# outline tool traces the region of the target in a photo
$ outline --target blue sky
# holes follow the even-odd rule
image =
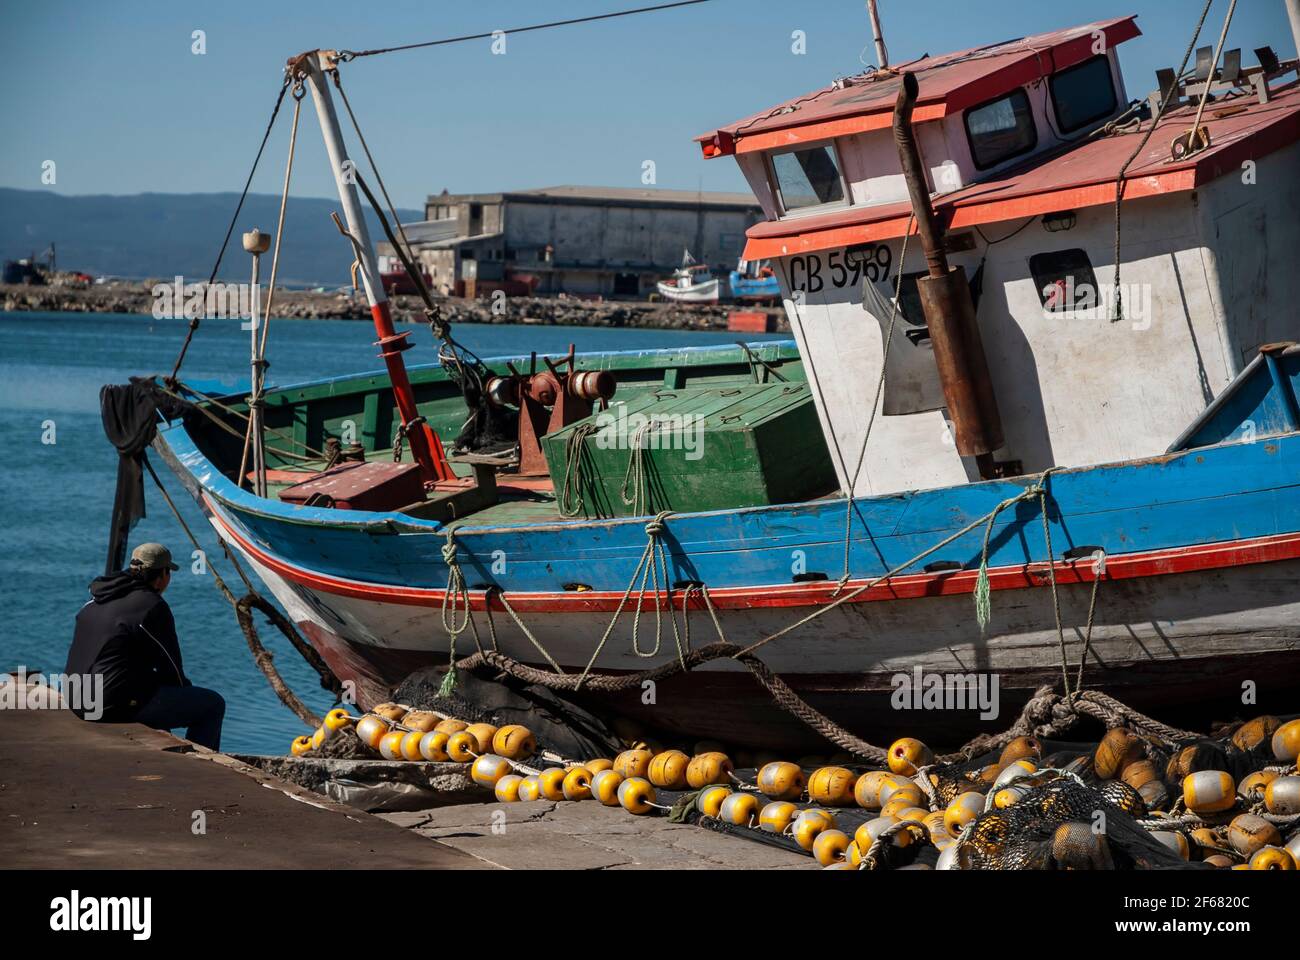
[[[644,160],[655,160],[658,187],[738,191],[745,187],[731,160],[702,161],[692,136],[823,85],[871,60],[870,29],[862,0],[715,0],[703,6],[510,37],[505,55],[493,55],[488,40],[359,60],[345,67],[344,82],[397,204],[419,208],[429,192],[496,191],[569,183],[638,186]],[[238,191],[264,127],[286,57],[313,46],[360,49],[516,26],[640,5],[648,0],[441,2],[315,0],[311,3],[43,0],[38,3],[4,1],[0,42],[0,185],[40,190],[42,161],[57,162],[55,190],[63,194]],[[1144,33],[1121,49],[1130,96],[1146,96],[1159,66],[1176,66],[1200,9],[1196,0],[880,0],[884,28],[893,62],[1132,13]],[[1281,0],[1240,0],[1228,41],[1253,64],[1253,48],[1270,42],[1283,58],[1295,53]],[[308,196],[332,195],[316,122],[305,103],[293,193]],[[287,108],[253,187],[260,192],[278,192],[287,142]],[[1213,44],[1229,0],[1216,0],[1199,43]],[[206,55],[191,53],[193,30],[206,31]],[[795,29],[806,34],[806,54],[790,51]]]

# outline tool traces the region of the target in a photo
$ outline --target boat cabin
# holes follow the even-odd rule
[[[1300,100],[1295,60],[1282,63],[1267,46],[1256,51],[1261,65],[1242,69],[1240,51],[1228,50],[1217,68],[1206,50],[1188,76],[1160,71],[1160,89],[1146,101],[1130,103],[1118,62],[1121,45],[1141,35],[1132,16],[922,59],[849,78],[697,137],[706,159],[734,156],[767,217],[747,232],[745,259],[771,259],[842,487],[862,495],[935,487],[979,478],[974,458],[958,455],[917,287],[927,264],[913,224],[908,189],[891,125],[904,72],[920,82],[911,121],[950,263],[965,269],[1005,441],[994,455],[1004,475],[1158,455],[1204,410],[1264,344],[1297,338],[1300,279],[1294,266],[1300,235]],[[1190,130],[1207,83],[1210,89],[1201,120],[1209,141],[1180,149],[1176,140]],[[884,366],[883,389],[860,472],[856,467]],[[1123,182],[1118,287],[1115,281],[1118,183]],[[1171,99],[1152,132],[1164,93]]]

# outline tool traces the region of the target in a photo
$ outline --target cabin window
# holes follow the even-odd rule
[[[1097,56],[1052,75],[1048,80],[1058,125],[1062,133],[1071,133],[1113,113],[1118,103],[1109,60],[1104,56]]]
[[[973,160],[977,168],[986,169],[1033,149],[1037,142],[1037,134],[1029,98],[1023,89],[1017,89],[1008,95],[972,108],[965,113],[965,122]]]
[[[1097,305],[1099,292],[1095,275],[1087,254],[1081,249],[1068,249],[1046,253],[1036,254],[1029,258],[1029,268],[1044,310],[1051,313],[1059,313],[1079,309],[1091,309]]]
[[[782,210],[788,212],[811,207],[845,203],[846,192],[839,163],[833,145],[825,144],[770,155],[770,164]]]

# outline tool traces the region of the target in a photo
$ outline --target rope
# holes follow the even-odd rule
[[[1198,132],[1203,112],[1209,98],[1211,87],[1230,24],[1234,14],[1237,0],[1231,0],[1226,15],[1220,36],[1214,52],[1213,58],[1192,126],[1189,131],[1189,137],[1188,141],[1189,149],[1185,157],[1200,151],[1204,146],[1198,145],[1199,139]]]
[[[457,559],[457,548],[453,532],[449,527],[445,532],[445,542],[442,548],[442,558],[448,569],[448,578],[441,605],[441,621],[449,639],[449,669],[440,687],[440,696],[449,696],[456,686],[456,638],[473,623],[469,593],[464,576]],[[456,621],[458,609],[462,603],[464,616],[458,625]]]
[[[504,592],[497,587],[493,587],[488,590],[489,597],[485,597],[485,607],[488,613],[488,619],[492,637],[494,649],[497,648],[495,632],[491,616],[491,596],[496,598],[526,637],[558,674],[566,673],[545,647],[535,636],[507,600]]]
[[[617,18],[699,4],[710,0],[679,0],[674,2],[570,19],[541,23],[522,27],[454,37],[382,48],[359,51],[343,50],[339,52],[337,60],[344,63],[363,57],[476,40],[492,38],[499,34],[514,34]]]
[[[662,573],[670,620],[677,648],[680,667],[686,670],[686,660],[675,612],[672,606],[671,585],[667,575],[667,561],[666,550],[660,538],[665,531],[664,521],[671,515],[671,511],[662,511],[646,524],[647,543],[622,597],[606,629],[577,681],[576,689],[582,686],[612,633],[640,577],[637,602],[633,620],[632,641],[633,652],[637,657],[650,658],[657,655],[662,643],[662,606],[659,601],[659,580]],[[654,583],[655,643],[653,651],[643,652],[639,646],[639,634],[641,611],[645,600],[647,581]]]
[[[648,469],[645,457],[645,434],[659,427],[659,421],[652,419],[638,425],[630,439],[630,450],[628,463],[620,489],[620,496],[624,505],[631,507],[633,515],[639,516],[648,513],[652,496],[649,489]],[[629,480],[633,483],[630,497],[628,491]]]
[[[1114,244],[1114,274],[1113,283],[1115,302],[1115,311],[1111,322],[1118,322],[1123,319],[1121,283],[1121,240],[1122,202],[1125,185],[1125,175],[1130,165],[1145,147],[1163,117],[1184,73],[1213,1],[1206,0],[1191,38],[1184,53],[1182,61],[1169,89],[1165,92],[1151,126],[1143,135],[1135,148],[1121,166],[1116,177],[1115,221]]]
[[[842,590],[850,578],[850,545],[853,507],[857,482],[864,463],[868,443],[880,403],[886,376],[887,362],[896,322],[900,299],[904,265],[911,233],[915,218],[915,210],[909,213],[909,220],[903,236],[889,321],[883,347],[881,368],[866,428],[855,468],[846,493],[843,572],[835,592]]]
[[[253,588],[251,581],[222,541],[223,550],[250,592],[237,600],[213,563],[208,565],[215,585],[232,607],[254,660],[283,704],[310,727],[318,727],[322,721],[291,690],[273,665],[273,656],[261,643],[251,611],[254,607],[264,613],[319,675],[322,688],[329,690],[337,698],[343,690],[343,686],[314,648],[303,639],[291,622]],[[202,551],[202,547],[146,457],[143,462],[175,518],[196,550]]]
[[[220,249],[209,276],[208,284],[211,285],[215,280],[262,155],[264,151],[285,95],[290,85],[290,78],[287,74],[282,83],[256,155],[228,227]],[[167,381],[175,382],[185,358],[192,339],[200,323],[200,317],[191,318],[186,336]]]
[[[259,339],[252,395],[248,400],[250,411],[256,406],[260,411],[263,406],[266,343],[273,306],[287,204],[296,149],[296,140],[304,88],[299,80],[293,87],[294,106],[283,187],[279,210],[267,298],[261,317],[262,328]],[[264,441],[261,435],[264,429],[263,418],[259,413],[258,422],[258,436],[254,438],[254,418],[249,415],[246,434],[237,481],[242,488],[245,475],[245,465],[253,443],[264,451]],[[259,480],[259,484],[263,484],[265,479],[263,475]],[[264,468],[264,453],[261,461]],[[264,490],[257,491],[264,494]]]
[[[582,457],[585,450],[585,441],[592,434],[598,432],[597,426],[592,421],[585,421],[574,426],[566,442],[566,466],[558,506],[561,516],[569,518],[577,516],[583,512],[585,500],[582,490]]]
[[[839,595],[833,600],[797,621],[754,643],[745,648],[746,654],[793,631],[884,582],[964,536],[988,520],[988,514],[973,521],[929,548],[847,593]],[[994,508],[995,513],[1019,501],[1038,495],[1039,488],[1037,484],[1029,486],[1019,494],[1004,501]]]

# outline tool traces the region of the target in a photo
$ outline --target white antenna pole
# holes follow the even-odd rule
[[[871,21],[878,68],[882,70],[888,68],[888,56],[886,47],[883,39],[877,4],[877,0],[867,0],[867,7]],[[1300,0],[1288,0],[1288,4],[1298,4]]]

